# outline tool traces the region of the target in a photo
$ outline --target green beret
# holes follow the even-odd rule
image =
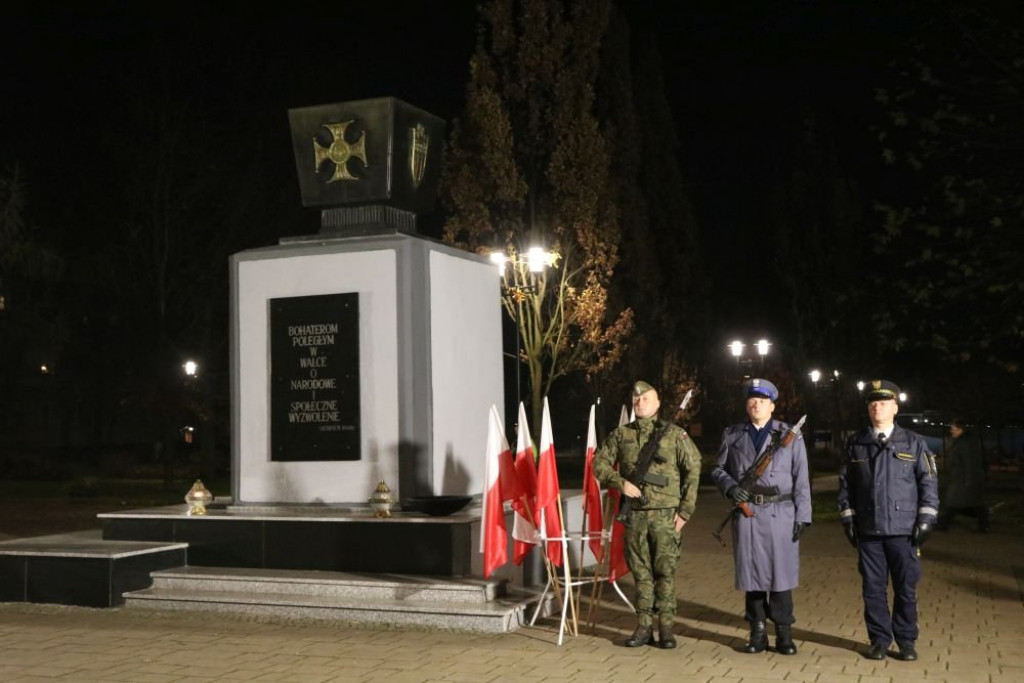
[[[648,383],[644,381],[637,381],[634,386],[633,390],[634,396],[639,396],[649,391],[655,391],[654,387]]]

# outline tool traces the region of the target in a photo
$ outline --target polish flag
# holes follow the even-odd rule
[[[631,572],[626,564],[624,551],[625,545],[625,525],[614,519],[618,514],[621,492],[615,489],[608,489],[608,495],[612,502],[611,511],[613,517],[610,550],[608,580],[615,581]],[[624,405],[620,415],[619,427],[633,421],[633,416],[627,412]]]
[[[597,442],[595,422],[595,413],[596,407],[592,405],[589,416],[586,453],[585,458],[583,513],[586,523],[585,527],[590,537],[588,544],[597,561],[601,562],[604,556],[601,535],[603,530],[602,501],[599,484],[594,474],[593,467],[593,461],[597,446]]]
[[[524,405],[520,403],[519,408],[516,456],[514,466],[517,483],[516,491],[511,503],[514,512],[513,535],[515,541],[513,553],[513,563],[520,565],[533,546],[540,543],[539,534],[533,520],[536,507],[537,473]]]
[[[560,510],[560,492],[555,459],[555,454],[548,402],[546,397],[544,400],[537,486],[537,510],[536,521],[540,526],[542,510],[545,530],[547,538],[559,538],[563,537]],[[560,566],[562,562],[562,541],[547,541],[547,554],[553,565]]]
[[[485,466],[485,484],[482,503],[483,516],[482,521],[480,551],[483,555],[484,577],[488,578],[495,569],[507,563],[508,559],[507,542],[508,542],[504,512],[504,501],[510,498],[515,487],[512,455],[503,431],[502,423],[496,407],[492,405],[489,419]]]

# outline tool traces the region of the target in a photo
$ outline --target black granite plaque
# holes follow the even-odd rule
[[[336,294],[271,299],[270,304],[271,383],[271,460],[276,461],[343,461],[360,459],[359,322],[357,293]]]

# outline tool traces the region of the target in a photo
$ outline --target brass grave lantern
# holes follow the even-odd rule
[[[212,502],[214,498],[213,494],[207,490],[200,479],[197,479],[185,497],[185,502],[189,505],[189,509],[187,513],[190,516],[202,516],[207,514],[206,505]]]

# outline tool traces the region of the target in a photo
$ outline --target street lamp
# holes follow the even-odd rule
[[[743,360],[744,351],[748,345],[740,340],[734,340],[725,346],[736,360],[737,370],[741,364],[745,364],[749,366],[753,361],[749,359]],[[760,366],[763,371],[765,355],[768,355],[771,344],[767,339],[760,339],[753,345],[757,352],[760,362]]]
[[[514,357],[516,366],[516,407],[521,403],[521,334],[520,317],[522,313],[522,304],[537,291],[535,280],[548,267],[553,265],[558,257],[557,253],[551,252],[537,246],[530,247],[523,255],[510,246],[507,251],[495,251],[490,253],[490,260],[498,267],[503,293],[504,306],[515,324],[516,336],[516,345]]]
[[[866,385],[864,381],[858,381],[856,384],[857,388],[859,392],[863,392],[864,388]]]
[[[184,363],[182,367],[186,376],[190,378],[194,378],[197,374],[198,369],[198,365],[195,361],[189,360]]]
[[[526,259],[528,268],[531,273],[537,274],[543,272],[544,268],[549,264],[549,254],[544,249],[535,246],[528,250]]]
[[[814,370],[810,371],[809,375],[812,382],[816,391],[817,384],[821,377],[821,372],[815,368]]]

